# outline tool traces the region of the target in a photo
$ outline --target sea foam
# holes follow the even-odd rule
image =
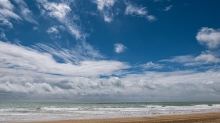
[[[82,104],[76,103],[0,103],[0,122],[4,122],[35,121],[61,120],[76,119],[91,119],[108,118],[131,117],[139,117],[156,116],[161,115],[184,114],[192,113],[215,112],[220,112],[220,102],[206,103],[191,103],[186,103],[86,103]]]

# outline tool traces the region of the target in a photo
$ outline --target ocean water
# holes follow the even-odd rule
[[[9,122],[15,122],[42,121],[57,120],[80,119],[90,119],[107,118],[130,117],[141,117],[154,116],[163,115],[182,114],[193,113],[214,112],[220,112],[220,102],[171,102],[161,103],[163,102],[158,103],[154,102],[155,103],[75,103],[53,102],[23,102],[25,103],[19,102],[0,102],[0,122],[4,123]]]

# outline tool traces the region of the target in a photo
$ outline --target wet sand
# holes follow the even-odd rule
[[[47,121],[41,122],[43,121],[35,122],[30,122],[33,123],[220,123],[220,112],[218,113],[208,113],[192,114],[174,115],[159,116],[151,117],[145,117],[127,118],[121,118],[103,119],[95,119],[77,120],[72,120],[54,121]],[[26,121],[25,123],[27,123]]]

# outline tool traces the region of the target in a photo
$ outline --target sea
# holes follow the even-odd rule
[[[185,114],[199,113],[210,112],[220,112],[220,102],[134,102],[124,103],[126,102],[120,103],[82,103],[60,102],[0,102],[0,123],[15,122],[20,122],[43,121],[61,120],[82,119],[96,119],[109,118],[142,117],[146,117],[162,115]]]

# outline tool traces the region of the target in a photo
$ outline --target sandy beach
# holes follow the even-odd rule
[[[103,119],[95,119],[77,120],[71,120],[53,121],[49,121],[31,122],[32,123],[220,123],[220,113],[202,113],[198,114],[192,114],[174,115],[159,116],[151,117],[146,117],[128,118],[121,118]]]

